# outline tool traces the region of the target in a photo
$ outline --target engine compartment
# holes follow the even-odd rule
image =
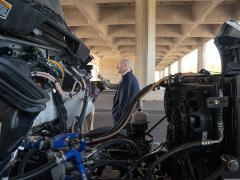
[[[227,21],[214,39],[221,55],[222,61],[222,74],[212,75],[205,70],[198,73],[182,73],[171,75],[143,88],[130,104],[121,120],[112,127],[91,129],[91,118],[94,111],[94,101],[96,96],[93,89],[98,85],[101,90],[101,82],[91,83],[91,67],[88,63],[92,60],[89,49],[69,31],[63,19],[52,9],[39,2],[33,2],[26,0],[8,0],[14,8],[7,19],[0,21],[0,145],[0,178],[19,179],[79,179],[83,180],[112,179],[128,179],[193,180],[222,179],[224,172],[239,172],[240,145],[239,140],[240,125],[239,114],[240,75],[239,71],[240,25],[233,21]],[[165,95],[164,99],[165,115],[157,124],[150,128],[147,114],[140,109],[134,111],[144,96],[153,90],[158,90],[161,86],[165,88]],[[166,119],[168,123],[166,142],[156,142],[150,132]],[[23,24],[17,25],[11,22],[24,22]],[[26,23],[32,24],[26,28]],[[88,128],[84,128],[87,123]],[[19,9],[23,9],[20,13]]]

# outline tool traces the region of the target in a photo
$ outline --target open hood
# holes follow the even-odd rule
[[[235,21],[230,20],[225,22],[218,33],[215,38],[215,43],[219,51],[221,57],[222,63],[222,72],[223,72],[231,68],[240,68],[240,24]],[[235,73],[237,72],[231,71],[231,73]]]
[[[70,64],[87,64],[91,60],[90,55],[90,50],[77,38],[71,33],[66,24],[63,17],[63,13],[60,5],[58,0],[1,0],[0,3],[0,33],[3,34],[9,33],[15,37],[27,38],[31,41],[35,43],[43,43],[43,46],[47,44],[51,46],[56,47],[60,49],[65,49],[67,53],[71,60]]]

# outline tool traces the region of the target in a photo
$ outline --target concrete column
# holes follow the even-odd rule
[[[145,85],[147,85],[154,82],[155,78],[154,79],[155,71],[155,53],[156,35],[156,0],[147,0],[147,14],[148,12],[147,25],[147,45],[146,49],[147,53],[147,59],[146,68],[147,66],[146,73],[146,78]]]
[[[181,73],[182,69],[181,67],[182,63],[182,59],[179,59],[178,62],[178,73]]]
[[[162,70],[160,70],[159,73],[159,79],[163,78],[162,77]]]
[[[140,84],[141,87],[145,86],[144,85],[145,80],[144,75],[144,64],[146,55],[145,52],[145,44],[146,40],[144,34],[146,33],[146,29],[145,24],[146,10],[145,1],[141,1],[136,1],[135,6],[135,12],[136,22],[135,26],[136,36],[136,58],[135,65],[136,75]]]
[[[136,25],[135,24],[136,32],[136,61],[135,65],[136,73],[138,79],[141,87],[143,87],[155,81],[155,41],[156,35],[155,37],[156,25],[156,0],[137,0],[135,1]]]
[[[169,65],[168,68],[168,75],[172,74],[171,73],[171,65]]]
[[[203,44],[201,44],[198,48],[198,58],[197,71],[201,71],[200,70],[205,68],[205,48]]]
[[[164,77],[170,75],[168,74],[169,72],[169,67],[168,66],[164,68]]]
[[[161,70],[160,73],[160,79],[164,77],[164,70]]]

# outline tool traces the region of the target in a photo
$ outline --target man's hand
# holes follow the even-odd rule
[[[97,77],[102,80],[104,80],[104,77],[99,73]]]

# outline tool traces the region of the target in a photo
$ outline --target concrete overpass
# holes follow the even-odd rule
[[[203,46],[205,42],[214,37],[220,26],[226,20],[231,19],[240,20],[240,0],[61,0],[61,4],[63,8],[67,23],[72,31],[88,45],[92,53],[99,57],[99,71],[113,82],[118,82],[120,77],[116,72],[115,68],[118,61],[123,58],[128,58],[133,60],[133,69],[139,80],[142,85],[148,84],[154,81],[155,74],[155,70],[160,71],[174,62],[181,60],[182,57],[194,49],[198,48],[198,70],[204,67],[204,50]]]

